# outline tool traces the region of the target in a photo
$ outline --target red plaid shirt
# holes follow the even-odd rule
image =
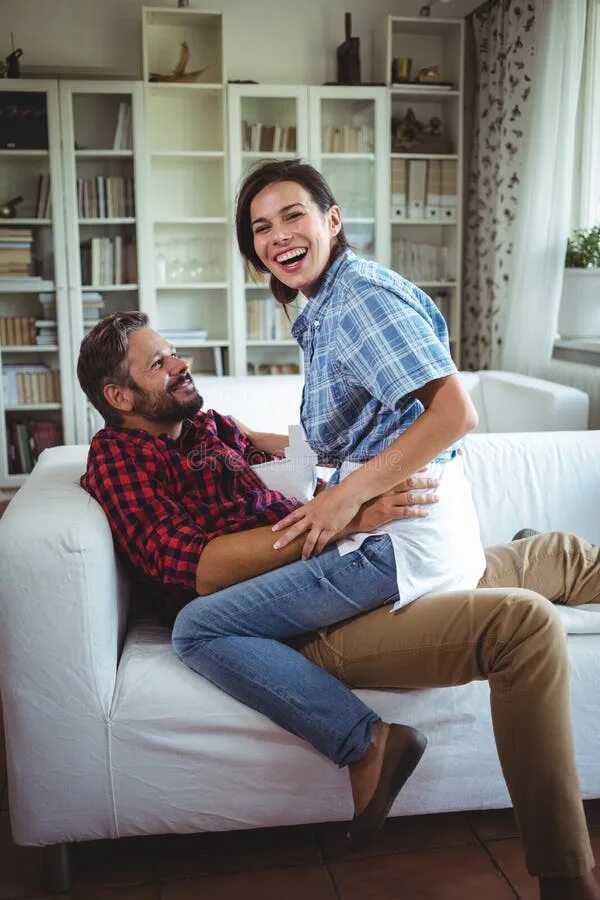
[[[184,421],[180,437],[177,441],[164,434],[155,437],[142,430],[109,426],[99,431],[91,441],[86,472],[81,479],[81,486],[99,502],[108,518],[118,551],[129,563],[137,580],[160,586],[160,597],[175,601],[179,608],[195,596],[196,569],[206,543],[218,536],[274,523],[299,506],[300,502],[267,488],[249,466],[270,458],[254,448],[232,419],[209,410]]]

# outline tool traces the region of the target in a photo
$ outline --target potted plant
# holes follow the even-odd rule
[[[600,337],[600,223],[590,229],[576,229],[568,240],[562,294],[559,313],[558,330],[561,338],[584,337]]]

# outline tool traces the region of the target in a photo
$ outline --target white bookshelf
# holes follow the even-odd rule
[[[233,204],[245,175],[261,161],[300,158],[307,159],[309,154],[308,119],[308,88],[303,85],[228,85],[230,160],[230,192]],[[302,361],[299,347],[291,335],[291,324],[299,312],[299,303],[295,301],[289,309],[290,323],[270,292],[267,279],[258,284],[247,281],[245,267],[238,250],[235,235],[232,227],[231,244],[234,306],[233,331],[237,343],[236,374],[268,374],[271,370],[289,374],[301,371]]]
[[[4,391],[0,392],[0,487],[18,487],[26,478],[18,459],[10,461],[9,444],[14,443],[17,424],[29,430],[41,422],[50,421],[61,426],[63,440],[68,443],[74,441],[73,389],[69,307],[65,233],[63,213],[63,188],[59,123],[59,104],[57,82],[48,80],[0,80],[0,103],[13,93],[17,102],[23,94],[36,95],[44,110],[47,124],[47,146],[42,149],[29,149],[24,135],[17,139],[17,147],[0,149],[0,195],[5,198],[21,195],[24,199],[17,209],[18,217],[0,221],[0,234],[7,228],[31,229],[33,236],[33,253],[36,278],[0,278],[0,317],[24,317],[41,320],[42,307],[38,299],[38,293],[53,293],[56,302],[57,342],[46,346],[12,343],[0,347],[0,365],[4,379],[6,366],[18,365],[27,368],[42,364],[60,371],[60,403],[26,403],[4,402]],[[49,176],[49,212],[39,216],[38,196],[41,176]]]
[[[462,297],[463,157],[464,21],[457,19],[415,18],[388,16],[386,26],[386,77],[389,95],[391,151],[389,155],[390,182],[389,217],[391,234],[390,245],[390,264],[432,296],[446,318],[455,363],[460,364],[461,302]],[[394,126],[405,118],[410,108],[421,125],[430,128],[434,119],[440,123],[442,136],[434,150],[428,150],[425,142],[417,137],[408,148],[398,151],[398,141],[412,143],[406,133]],[[427,203],[438,196],[433,190],[438,182],[436,171],[455,187],[453,207],[449,207],[442,202]],[[392,60],[403,57],[413,60],[408,83],[392,83]],[[442,79],[451,87],[414,83],[418,72],[433,65],[438,65]],[[404,205],[398,202],[398,183],[402,184],[401,166],[405,177]],[[422,215],[410,205],[415,196],[422,205]],[[417,188],[425,168],[425,195]],[[427,245],[432,250],[418,250]]]
[[[80,344],[85,332],[83,292],[100,293],[104,307],[97,311],[100,316],[124,309],[144,309],[150,292],[148,287],[147,190],[144,174],[145,163],[143,109],[143,90],[140,83],[120,81],[66,81],[60,83],[60,96],[68,267],[73,360],[77,359]],[[77,384],[74,396],[77,441],[84,442],[88,439],[87,401]]]
[[[167,9],[143,8],[144,95],[147,139],[147,162],[150,230],[149,241],[152,288],[148,311],[158,330],[207,331],[207,340],[179,337],[177,347],[191,358],[194,373],[231,373],[233,351],[230,279],[230,254],[231,208],[229,194],[223,16],[187,8]],[[166,75],[174,69],[183,41],[189,48],[188,72],[207,67],[197,80],[189,83],[151,81],[152,72]]]

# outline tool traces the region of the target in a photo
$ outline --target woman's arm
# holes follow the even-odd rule
[[[474,406],[457,375],[450,375],[430,382],[415,393],[426,408],[423,414],[388,447],[345,478],[343,482],[329,489],[276,524],[272,530],[282,533],[274,545],[275,549],[282,548],[302,534],[307,533],[302,555],[306,559],[314,552],[320,553],[334,535],[345,527],[363,504],[389,490],[427,464],[477,425],[478,417]]]

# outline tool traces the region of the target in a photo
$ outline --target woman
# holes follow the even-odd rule
[[[439,502],[424,519],[395,522],[386,527],[390,565],[396,567],[398,590],[394,610],[429,592],[474,588],[486,567],[476,514],[458,450],[461,437],[477,424],[476,412],[461,384],[450,355],[445,321],[431,300],[415,286],[397,274],[355,256],[348,247],[338,206],[324,178],[312,167],[297,160],[265,163],[249,173],[238,195],[236,218],[237,238],[242,255],[257,271],[270,273],[272,291],[278,302],[289,303],[300,291],[309,301],[291,329],[304,351],[305,379],[301,416],[309,443],[321,459],[336,464],[332,487],[280,521],[272,530],[282,532],[274,546],[279,549],[304,534],[303,558],[321,552],[334,535],[346,526],[362,505],[428,464],[440,478]],[[342,556],[361,545],[366,535],[357,534],[336,544]]]
[[[347,688],[283,642],[390,602],[400,606],[437,586],[474,587],[485,566],[477,525],[459,460],[446,464],[456,469],[450,478],[444,475],[442,503],[430,507],[436,527],[404,535],[397,541],[391,528],[373,533],[363,511],[441,453],[444,460],[455,454],[446,450],[475,423],[474,411],[458,382],[446,347],[428,323],[427,345],[419,344],[421,383],[414,386],[428,411],[415,399],[403,402],[400,395],[388,411],[377,397],[378,387],[364,388],[358,369],[351,417],[345,396],[337,397],[338,381],[312,362],[311,343],[318,344],[316,315],[303,341],[307,358],[307,381],[302,414],[309,440],[321,454],[339,456],[336,436],[354,445],[343,453],[342,483],[326,491],[312,502],[281,521],[293,527],[272,545],[271,530],[261,574],[192,601],[177,615],[172,643],[181,660],[222,689],[306,740],[340,766],[348,766],[355,810],[350,836],[355,844],[364,843],[384,822],[394,799],[422,756],[427,740],[413,728],[385,723]],[[294,296],[299,289],[312,300],[344,259],[355,264],[345,245],[338,208],[317,171],[296,162],[262,167],[245,182],[238,201],[238,234],[243,253],[259,268],[277,273],[275,288]],[[322,405],[318,401],[320,375],[325,373],[331,394]],[[389,324],[382,320],[373,331],[372,341],[379,348]],[[410,547],[397,575],[397,544]],[[353,352],[365,340],[362,331],[350,334]],[[401,368],[391,356],[389,378],[394,379]],[[415,299],[411,308],[418,322],[423,318]],[[447,540],[452,552],[442,553],[442,541]],[[348,351],[345,363],[359,357]],[[293,536],[308,529],[308,539]],[[335,535],[344,539],[325,547]],[[434,484],[428,476],[419,485]],[[399,439],[395,437],[416,419]],[[380,277],[372,266],[371,278]]]

